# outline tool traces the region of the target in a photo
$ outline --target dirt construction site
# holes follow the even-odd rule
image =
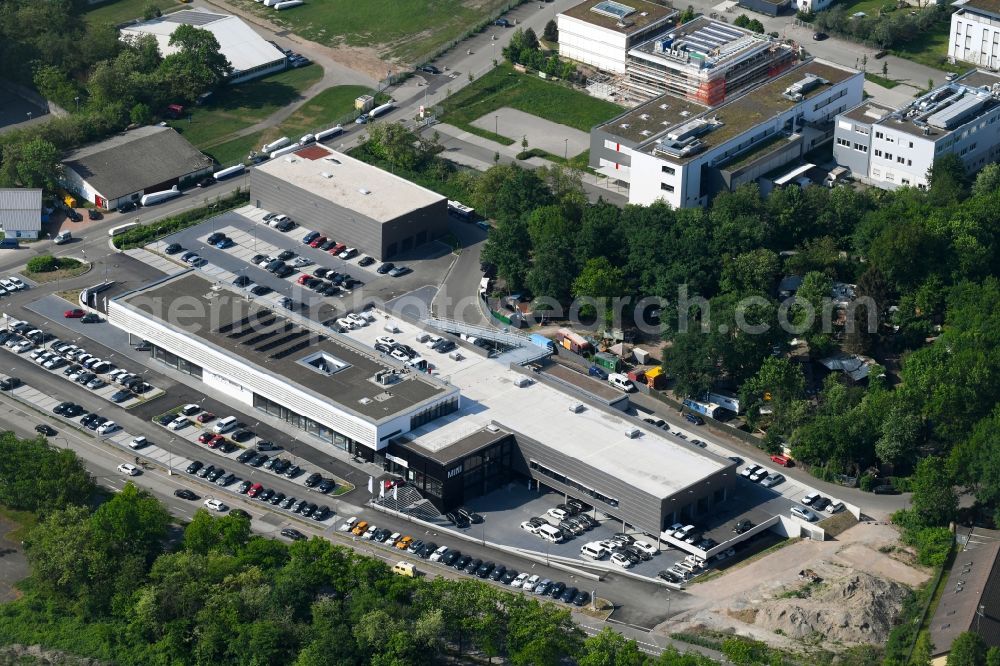
[[[797,650],[820,644],[829,651],[865,643],[884,644],[909,591],[925,582],[930,576],[929,571],[915,564],[913,553],[899,545],[898,534],[890,524],[875,522],[862,522],[826,541],[792,540],[766,554],[687,588],[688,595],[676,600],[672,617],[654,631],[661,633],[707,630],[732,632],[766,642],[776,647]]]

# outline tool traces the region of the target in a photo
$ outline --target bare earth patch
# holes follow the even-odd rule
[[[820,542],[802,540],[700,584],[688,587],[689,596],[676,601],[677,614],[654,630],[664,634],[700,626],[719,631],[733,631],[783,648],[797,650],[819,641],[828,649],[862,643],[883,643],[909,590],[925,582],[930,575],[927,570],[912,565],[906,552],[898,548],[898,532],[890,525],[863,522],[844,531],[837,539]],[[797,574],[808,567],[823,579],[819,584],[806,584]]]

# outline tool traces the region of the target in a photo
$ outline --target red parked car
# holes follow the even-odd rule
[[[311,275],[310,277],[308,274],[302,274],[297,280],[297,284],[301,285],[305,284],[306,281],[310,279]]]
[[[208,448],[214,449],[221,445],[225,441],[225,437],[221,435],[213,435],[207,444]]]
[[[247,495],[252,498],[259,494],[263,489],[263,485],[259,483],[255,483],[247,490]]]
[[[794,466],[794,460],[784,455],[776,454],[770,456],[771,461],[783,467],[790,467]]]
[[[215,419],[216,415],[210,412],[204,412],[198,416],[196,420],[200,423],[204,424],[209,422]]]
[[[81,318],[85,316],[86,312],[82,309],[76,308],[77,309],[66,310],[64,313],[64,318],[69,318],[73,319],[77,318]]]
[[[338,255],[345,250],[347,246],[343,243],[338,243],[328,251],[332,255]]]
[[[315,248],[323,244],[328,239],[322,235],[312,241],[309,246]]]
[[[212,440],[215,435],[210,432],[205,432],[198,436],[197,440],[199,443],[206,444]]]

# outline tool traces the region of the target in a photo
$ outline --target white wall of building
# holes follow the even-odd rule
[[[974,64],[987,69],[996,70],[1000,69],[1000,18],[993,17],[965,10],[959,10],[951,16],[951,30],[948,53],[949,58]]]
[[[858,73],[750,128],[719,145],[709,148],[686,162],[672,161],[669,156],[652,154],[648,151],[633,150],[631,159],[629,203],[645,205],[661,200],[675,207],[693,207],[707,205],[706,197],[701,194],[703,168],[724,162],[783,131],[788,121],[794,118],[796,126],[804,122],[821,122],[832,121],[836,115],[859,104],[863,96],[863,76]],[[712,137],[709,133],[704,140],[710,144]],[[803,146],[803,151],[808,151],[812,146]]]
[[[833,0],[797,0],[795,7],[798,10],[804,12],[815,12],[823,10],[829,7],[833,2]]]
[[[607,72],[624,73],[628,39],[624,33],[599,27],[572,17],[559,14],[556,19],[559,32],[559,56],[586,64]]]

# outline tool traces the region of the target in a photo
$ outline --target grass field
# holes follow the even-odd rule
[[[891,89],[899,85],[900,82],[895,80],[883,77],[879,75],[868,72],[866,72],[865,75],[866,80],[870,81],[887,89]]]
[[[213,142],[204,150],[224,166],[244,161],[251,150],[267,142],[285,135],[294,140],[302,135],[354,120],[354,99],[363,94],[373,94],[372,90],[363,86],[345,85],[326,89],[305,104],[278,126],[259,132],[222,142]],[[377,95],[375,99],[379,102],[389,99],[383,95]]]
[[[85,18],[89,23],[110,23],[116,25],[142,17],[145,7],[152,4],[164,12],[185,6],[177,0],[111,0],[86,11]]]
[[[439,116],[439,120],[454,125],[477,135],[496,140],[496,135],[471,125],[472,121],[499,108],[511,107],[533,115],[583,131],[588,132],[594,125],[609,119],[622,111],[621,106],[589,96],[585,93],[561,84],[514,71],[511,66],[504,63],[444,101],[444,112]],[[504,142],[510,142],[509,138],[504,137]]]
[[[963,63],[950,64],[947,59],[950,25],[946,20],[936,24],[933,30],[920,33],[916,38],[897,48],[891,50],[892,54],[926,66],[949,72],[962,73],[973,67]],[[925,82],[914,82],[921,85]]]
[[[198,148],[208,147],[227,139],[228,135],[263,120],[279,109],[297,100],[303,92],[322,77],[322,69],[317,65],[310,65],[301,68],[289,70],[260,79],[237,85],[224,87],[217,92],[209,103],[202,107],[192,107],[191,120],[184,118],[169,123]]]
[[[471,29],[497,15],[509,6],[518,4],[520,0],[363,0],[317,0],[287,11],[276,12],[251,0],[227,0],[232,4],[253,12],[310,40],[333,46],[341,44],[375,47],[381,54],[413,64],[417,64],[464,35]]]

